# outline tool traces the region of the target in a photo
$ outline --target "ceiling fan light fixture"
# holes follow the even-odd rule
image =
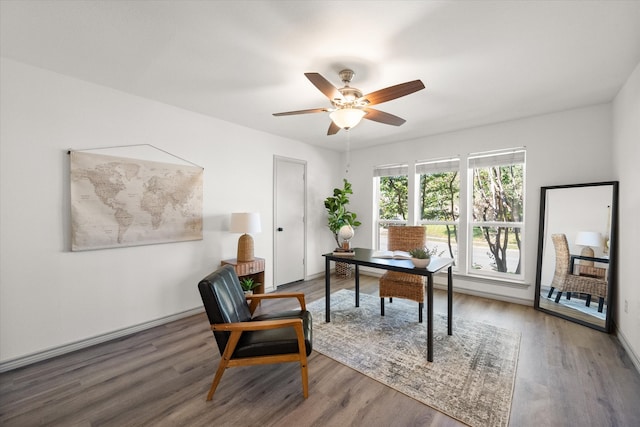
[[[333,111],[330,115],[331,120],[339,127],[346,130],[350,129],[354,127],[359,124],[361,120],[366,114],[366,112],[360,109],[348,108],[344,108]]]

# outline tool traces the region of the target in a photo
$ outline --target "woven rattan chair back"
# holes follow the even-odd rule
[[[381,314],[384,315],[384,298],[387,297],[391,299],[395,297],[413,300],[419,303],[419,321],[422,322],[422,311],[424,300],[424,288],[425,282],[423,276],[391,271],[387,271],[379,280],[379,292],[381,299]],[[423,248],[426,244],[426,229],[422,226],[390,226],[388,229],[388,250],[392,250],[409,251],[416,248]]]
[[[398,250],[405,251],[409,251],[416,248],[423,248],[426,243],[426,231],[424,226],[390,226],[388,229],[388,249],[393,251]]]
[[[565,234],[555,234],[551,235],[555,250],[555,270],[552,282],[552,286],[560,291],[564,291],[565,282],[565,278],[569,272],[570,255],[569,251],[568,242]]]

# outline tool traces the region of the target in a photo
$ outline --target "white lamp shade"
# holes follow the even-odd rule
[[[330,117],[333,122],[339,127],[343,129],[349,129],[354,127],[359,123],[366,113],[366,112],[360,109],[348,108],[342,108],[344,109],[339,109],[330,113]]]
[[[260,213],[232,213],[231,216],[230,227],[230,231],[234,233],[257,233],[261,232]]]
[[[603,239],[601,233],[597,232],[589,231],[582,231],[577,233],[575,244],[581,246],[586,246],[593,247],[597,248],[602,247]]]

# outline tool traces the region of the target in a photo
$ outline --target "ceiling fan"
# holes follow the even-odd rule
[[[362,118],[390,125],[399,126],[406,122],[406,120],[394,115],[368,107],[411,94],[425,88],[424,84],[419,80],[411,81],[388,87],[365,95],[358,89],[350,86],[351,81],[355,73],[349,69],[344,69],[338,74],[344,85],[338,89],[318,73],[305,73],[306,77],[330,100],[333,108],[316,108],[303,110],[275,113],[274,116],[282,116],[324,112],[329,112],[332,121],[326,135],[334,135],[341,129],[347,130],[357,125]]]

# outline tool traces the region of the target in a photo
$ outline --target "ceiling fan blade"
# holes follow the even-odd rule
[[[403,83],[385,88],[363,96],[359,100],[364,100],[368,101],[368,105],[374,105],[389,101],[418,91],[425,88],[425,85],[419,80],[415,80],[409,82]]]
[[[342,101],[343,96],[335,86],[318,73],[305,73],[305,75],[311,82],[315,86],[330,100],[338,99]]]
[[[362,118],[385,124],[397,126],[404,124],[406,120],[399,117],[382,111],[369,108],[363,109],[368,113]]]
[[[307,114],[312,113],[327,112],[330,110],[326,108],[313,108],[315,109],[310,109],[293,111],[277,113],[273,113],[273,116],[285,116],[290,115]]]
[[[341,128],[338,126],[332,121],[331,121],[327,134],[328,135],[333,135],[337,133]]]

